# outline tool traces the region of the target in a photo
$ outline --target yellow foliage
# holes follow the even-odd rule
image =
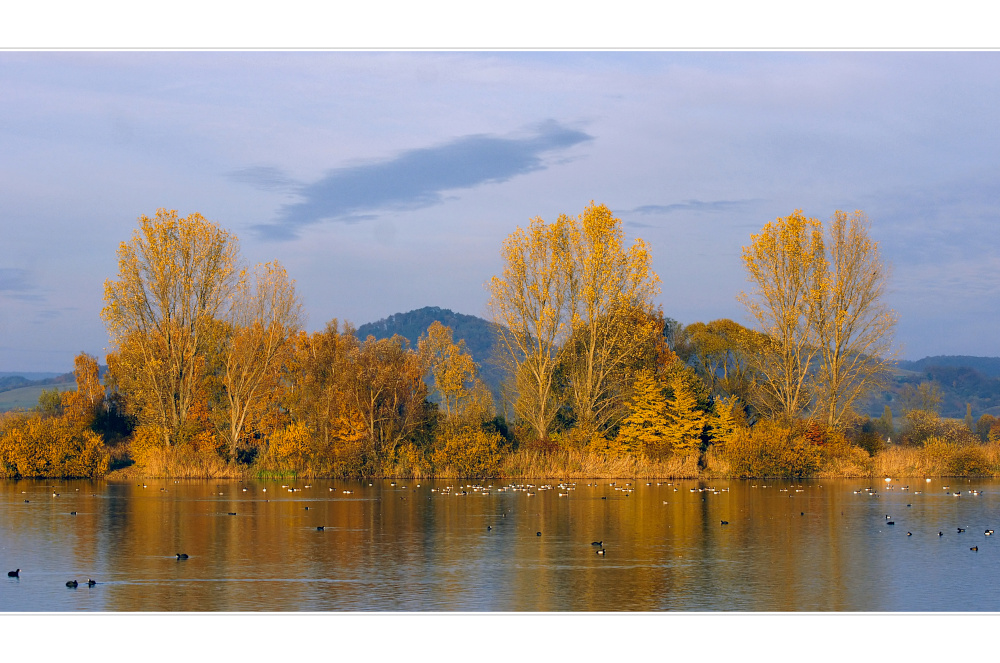
[[[487,431],[478,426],[470,425],[446,432],[439,441],[439,447],[434,453],[432,459],[436,467],[441,469],[448,468],[458,477],[481,478],[498,476],[501,458],[500,450],[504,440],[499,433]]]
[[[34,415],[15,414],[4,417],[0,424],[0,477],[26,477],[99,478],[108,472],[110,457],[100,437],[95,433],[75,425],[63,418],[44,418]]]

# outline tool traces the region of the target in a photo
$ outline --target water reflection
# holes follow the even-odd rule
[[[470,482],[297,482],[153,481],[146,484],[26,481],[0,483],[0,564],[21,569],[21,578],[4,578],[0,607],[3,611],[662,611],[793,611],[998,610],[999,582],[990,571],[1000,554],[1000,538],[985,536],[985,530],[999,525],[1000,482],[920,480],[883,485],[862,480],[669,482],[593,481],[474,485]],[[82,582],[75,590],[64,586],[72,578]],[[87,576],[100,583],[88,588]]]

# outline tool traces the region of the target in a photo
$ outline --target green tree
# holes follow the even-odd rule
[[[975,433],[975,422],[972,415],[971,408],[971,404],[967,402],[966,407],[966,414],[964,420],[965,425],[969,431]]]

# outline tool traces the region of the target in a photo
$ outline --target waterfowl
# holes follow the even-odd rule
[[[486,531],[491,531],[492,528],[489,524],[486,529],[488,530]]]
[[[958,533],[962,533],[966,531],[965,529],[958,527],[957,530]]]
[[[995,530],[990,529],[986,529],[988,530],[985,530],[985,536],[989,536],[993,535],[994,531]]]
[[[88,577],[87,585],[90,587],[92,587],[98,583],[94,580]]]
[[[182,560],[190,558],[188,554],[181,553],[177,553],[176,556],[178,560]]]
[[[908,536],[912,536],[912,532],[909,532],[908,530],[907,535]]]
[[[66,581],[66,587],[70,588],[74,588],[78,587],[78,583],[76,580]]]
[[[939,537],[943,536],[943,532],[939,531]]]
[[[599,541],[596,541],[591,543],[592,546],[603,546],[603,540]]]
[[[721,525],[728,525],[729,523],[729,522],[725,520],[721,520]]]
[[[541,536],[541,532],[539,531],[540,532],[536,532],[536,536],[540,537]]]
[[[317,526],[316,529],[318,531],[323,531],[325,530],[325,526]]]
[[[19,578],[19,573],[20,569],[19,568],[11,572],[10,570],[8,573],[8,577],[12,577]]]
[[[885,524],[890,525],[894,525],[894,521],[889,521]]]
[[[228,512],[228,515],[232,516],[236,516],[238,514],[235,512]]]
[[[70,511],[70,515],[75,515],[73,516],[77,515],[77,512],[76,511],[72,511],[71,513]]]
[[[970,551],[978,551],[978,546],[974,546],[970,548]]]
[[[606,550],[603,548],[601,548],[596,551],[596,554],[600,555],[604,555],[606,554]]]

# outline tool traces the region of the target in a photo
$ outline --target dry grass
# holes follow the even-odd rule
[[[665,478],[696,478],[700,475],[696,456],[672,457],[662,461],[648,461],[627,457],[611,457],[588,451],[567,450],[550,453],[522,449],[505,456],[501,463],[500,474],[502,478],[554,478],[575,479],[598,478],[629,478],[642,479]]]

